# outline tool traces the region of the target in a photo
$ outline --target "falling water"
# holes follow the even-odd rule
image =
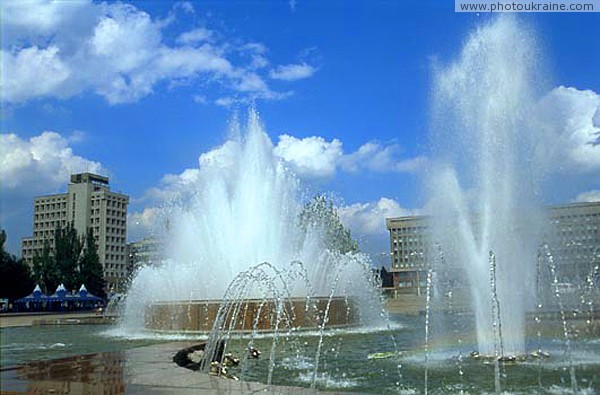
[[[434,89],[434,145],[436,160],[431,168],[430,187],[433,236],[445,253],[445,272],[455,276],[458,284],[469,289],[476,319],[478,347],[481,354],[493,355],[496,341],[493,328],[494,315],[490,313],[490,296],[492,292],[488,270],[488,252],[493,250],[497,264],[495,285],[499,305],[511,307],[500,310],[498,321],[502,323],[503,353],[520,354],[525,353],[525,311],[534,304],[534,259],[543,220],[533,189],[533,175],[535,170],[529,162],[532,134],[527,122],[528,112],[535,100],[537,73],[535,36],[512,16],[503,15],[475,30],[468,38],[458,59],[448,65],[436,68]]]
[[[433,283],[433,270],[429,269],[427,273],[426,292],[426,307],[425,330],[425,343],[424,382],[424,391],[425,395],[427,395],[428,391],[428,380],[429,358],[429,332],[430,328],[431,306],[431,294]]]
[[[537,348],[536,350],[538,357],[537,365],[538,371],[537,370],[538,380],[538,387],[542,389],[542,380],[541,376],[542,368],[542,357],[541,359],[542,351],[542,338],[541,331],[542,327],[541,322],[541,318],[540,316],[542,312],[543,304],[542,290],[541,286],[542,280],[543,258],[542,252],[540,248],[537,255],[537,263],[536,286],[536,300],[535,317],[534,317],[536,329]]]
[[[353,298],[359,309],[361,323],[385,326],[387,321],[378,314],[382,310],[379,296],[369,277],[369,260],[365,255],[358,253],[341,253],[331,250],[325,241],[325,229],[317,225],[299,226],[299,217],[303,207],[299,182],[282,160],[273,154],[273,145],[255,111],[250,111],[245,129],[232,121],[229,140],[219,147],[200,156],[198,169],[186,171],[186,188],[163,209],[161,221],[166,224],[164,234],[167,259],[159,264],[143,267],[133,279],[128,293],[121,327],[125,333],[143,331],[145,308],[156,301],[221,300],[226,296],[263,299],[266,291],[270,296],[282,294],[294,297],[329,296],[332,292],[332,283],[338,281],[334,296]],[[249,288],[243,284],[237,284],[239,293],[229,289],[236,276],[265,261],[279,273],[295,272],[300,261],[303,271],[301,275],[287,277],[285,284],[277,279],[275,289],[260,287]]]
[[[553,294],[557,301],[563,330],[563,334],[565,342],[565,353],[568,360],[571,386],[573,394],[577,394],[577,383],[573,361],[572,351],[571,336],[566,319],[566,315],[565,308],[563,304],[562,297],[558,287],[559,282],[558,277],[556,264],[548,246],[544,244],[543,248],[545,253],[546,261],[550,270],[552,281]]]
[[[491,290],[490,310],[493,329],[494,341],[494,375],[495,393],[499,395],[501,390],[500,381],[500,357],[504,355],[503,348],[503,343],[501,327],[501,315],[497,291],[496,280],[497,282],[496,273],[496,263],[495,254],[490,250],[489,257],[490,284]]]

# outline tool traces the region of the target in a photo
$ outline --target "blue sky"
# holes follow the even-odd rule
[[[342,218],[372,254],[386,249],[385,217],[420,212],[425,203],[420,180],[431,153],[429,140],[432,64],[453,62],[471,30],[490,19],[491,15],[454,14],[454,1],[343,2],[233,1],[179,2],[159,1],[115,2],[2,1],[2,40],[1,199],[0,226],[8,231],[10,251],[19,255],[20,238],[30,235],[33,196],[64,191],[70,172],[90,170],[110,175],[112,188],[131,195],[129,239],[143,237],[158,191],[173,188],[187,168],[198,168],[198,157],[223,143],[229,119],[236,110],[243,115],[251,103],[256,107],[274,144],[310,190],[331,192],[340,197]],[[521,14],[519,22],[533,27],[540,45],[544,98],[563,107],[565,123],[554,131],[573,144],[558,146],[553,177],[565,181],[562,188],[545,187],[543,199],[546,204],[600,199],[600,150],[592,149],[581,155],[581,144],[591,147],[600,125],[600,41],[598,34],[600,14]]]

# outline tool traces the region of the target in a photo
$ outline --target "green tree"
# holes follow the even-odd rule
[[[82,257],[83,248],[83,244],[73,224],[69,223],[65,228],[56,227],[54,235],[54,258],[59,279],[69,291],[74,289],[79,286],[78,282],[79,272],[79,264]]]
[[[34,287],[34,284],[29,267],[13,255],[5,251],[4,246],[7,237],[5,230],[0,230],[0,297],[7,298],[11,301],[28,295]]]
[[[79,267],[79,282],[85,285],[88,291],[96,296],[103,297],[105,296],[105,290],[106,283],[104,278],[103,269],[99,259],[98,252],[92,229],[89,227],[83,243],[84,247],[84,252]]]
[[[49,240],[45,238],[41,255],[36,251],[33,258],[33,277],[35,282],[39,284],[43,291],[47,294],[53,293],[60,283],[60,278],[56,266],[55,261],[51,254],[51,249]]]
[[[305,233],[312,229],[322,233],[323,247],[333,251],[337,251],[343,254],[350,252],[359,252],[358,244],[351,236],[351,232],[343,226],[333,203],[326,195],[322,194],[316,196],[305,205],[299,217],[299,225]]]

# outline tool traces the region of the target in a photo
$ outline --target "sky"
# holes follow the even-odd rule
[[[224,143],[233,114],[244,117],[250,106],[257,110],[274,145],[274,151],[298,176],[304,188],[314,193],[327,192],[336,197],[341,219],[375,260],[389,248],[384,218],[423,213],[427,198],[423,193],[423,177],[432,160],[431,127],[432,87],[436,65],[454,63],[471,31],[493,19],[495,15],[454,12],[454,1],[181,1],[96,2],[90,1],[6,0],[0,4],[1,25],[0,226],[8,232],[8,251],[20,256],[20,238],[32,235],[33,198],[39,195],[64,192],[71,173],[89,171],[109,176],[112,189],[130,195],[128,238],[132,242],[149,234],[154,211],[168,191],[185,188],[191,169],[197,169],[199,157]],[[546,182],[540,189],[540,200],[545,204],[600,200],[600,40],[597,31],[600,13],[519,14],[519,23],[527,25],[536,36],[541,76],[538,88],[540,118],[553,121],[546,134],[537,136],[546,158]]]

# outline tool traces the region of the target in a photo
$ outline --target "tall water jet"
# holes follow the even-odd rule
[[[122,328],[129,333],[144,329],[148,305],[159,304],[168,308],[164,301],[211,301],[210,305],[202,302],[209,315],[215,316],[216,311],[209,311],[226,298],[253,300],[252,306],[272,305],[281,306],[283,296],[302,300],[335,297],[352,299],[351,303],[358,306],[361,322],[373,324],[381,323],[379,294],[371,282],[368,258],[364,254],[335,250],[327,240],[324,221],[300,221],[303,208],[298,179],[286,167],[284,162],[273,154],[273,146],[255,111],[250,111],[246,128],[242,129],[236,121],[232,122],[229,140],[219,147],[200,156],[198,169],[186,171],[186,187],[162,212],[160,222],[166,224],[164,234],[167,259],[159,264],[142,268],[132,280],[125,305]],[[189,306],[189,320],[194,319]],[[247,279],[238,277],[246,272]],[[178,309],[187,308],[180,303]]]
[[[438,269],[455,276],[456,284],[464,284],[468,287],[475,315],[479,353],[492,356],[500,343],[504,355],[525,353],[525,313],[534,303],[534,281],[535,255],[544,221],[535,196],[535,166],[530,162],[533,134],[528,124],[528,117],[535,101],[540,71],[535,36],[514,17],[503,15],[476,29],[468,38],[458,59],[436,70],[434,88],[434,145],[436,160],[429,182],[431,202],[433,238],[444,250],[446,267]],[[492,250],[495,261],[494,285],[490,280],[490,254]],[[501,340],[494,326],[501,325]]]

